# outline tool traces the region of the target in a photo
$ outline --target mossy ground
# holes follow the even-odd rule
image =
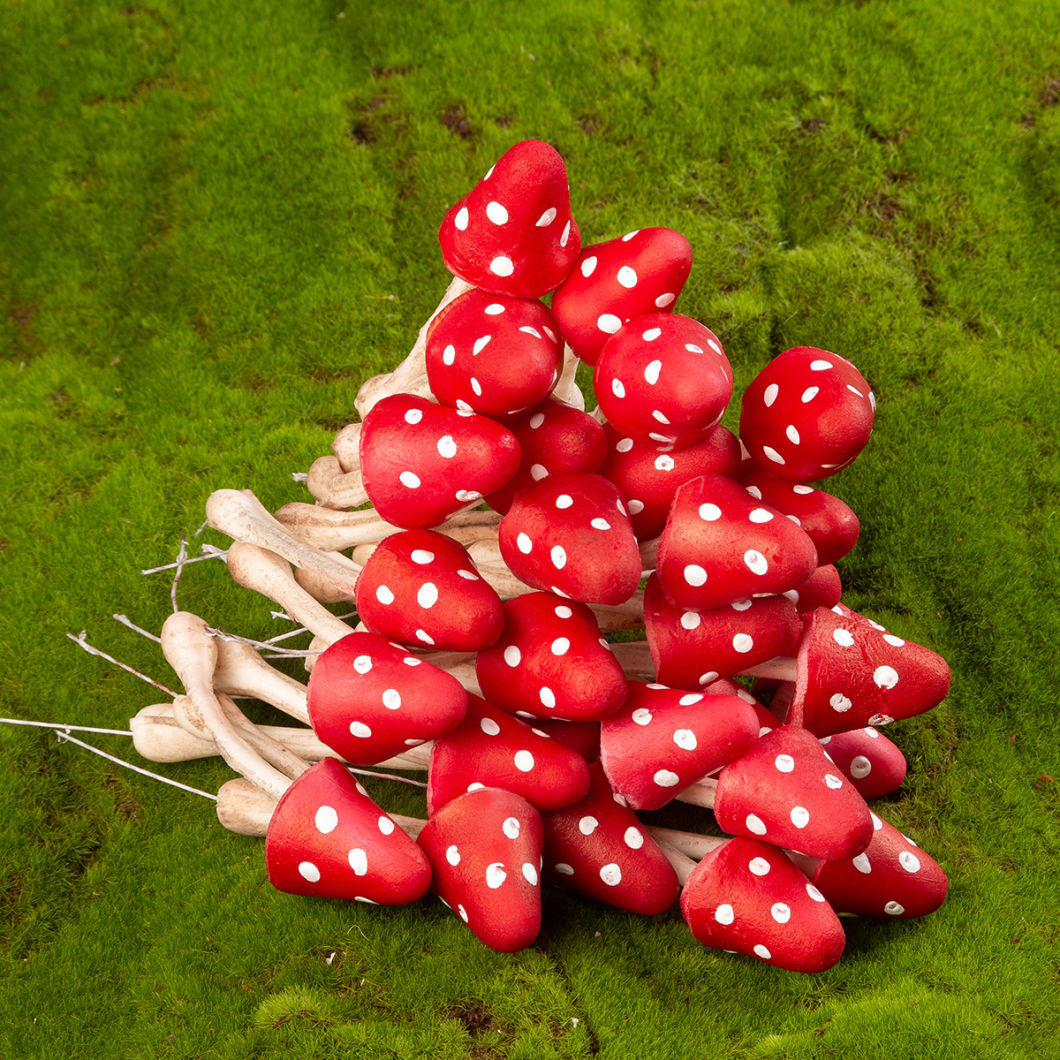
[[[115,727],[164,694],[75,646],[71,632],[172,686],[157,645],[110,619],[115,611],[156,632],[170,609],[170,576],[138,571],[171,560],[202,523],[204,498],[216,487],[252,488],[268,507],[308,496],[295,480],[349,419],[358,383],[401,359],[447,283],[434,236],[442,213],[515,140],[548,139],[567,159],[574,209],[588,243],[654,224],[684,232],[697,257],[681,308],[719,333],[742,388],[772,355],[793,344],[825,346],[854,360],[880,396],[877,430],[865,454],[829,486],[859,512],[863,537],[841,566],[849,603],[949,659],[955,683],[944,705],[891,731],[911,762],[908,781],[883,811],[944,864],[952,884],[947,904],[921,923],[850,922],[846,955],[825,975],[801,977],[696,946],[676,912],[648,922],[551,892],[539,943],[513,957],[490,953],[437,903],[394,910],[294,899],[264,884],[260,842],[224,833],[207,801],[124,771],[35,729],[0,730],[0,1057],[591,1056],[1049,1056],[1060,1031],[1058,980],[1058,532],[1055,404],[1060,376],[1060,59],[1056,0],[754,3],[405,4],[4,1],[0,21],[0,455],[0,715]],[[180,605],[239,633],[276,631],[266,603],[232,586],[219,563],[185,568]],[[228,775],[217,762],[159,769],[211,791]],[[378,793],[396,811],[420,813],[415,791]],[[115,753],[132,756],[120,737],[96,737]]]

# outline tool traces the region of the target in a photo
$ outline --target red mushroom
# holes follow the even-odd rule
[[[433,867],[432,890],[486,946],[503,953],[517,952],[532,944],[541,929],[540,873],[542,861],[542,824],[540,814],[524,798],[507,791],[487,787],[466,793],[432,814],[419,832],[418,842]]]
[[[502,602],[496,591],[480,576],[466,549],[447,535],[428,529],[413,529],[394,534],[381,541],[366,562],[357,580],[355,595],[357,611],[367,629],[407,645],[435,647],[440,650],[474,652],[491,645],[499,635],[503,624]]]
[[[565,473],[550,476],[519,493],[499,525],[498,539],[501,555],[513,573],[528,585],[587,603],[617,604],[629,599],[637,589],[642,569],[641,557],[624,500],[615,485],[596,473]]]
[[[782,593],[804,582],[818,566],[816,550],[810,537],[775,509],[752,497],[742,485],[722,475],[704,475],[681,486],[675,495],[667,522],[659,540],[657,571],[663,591],[672,604],[679,607],[708,610],[759,595]]]
[[[461,412],[414,396],[398,394],[380,400],[365,417],[359,436],[360,468],[366,492],[381,517],[395,526],[410,529],[437,526],[456,512],[504,485],[515,474],[520,462],[519,445],[513,434],[505,427],[487,417]]]
[[[468,707],[468,695],[457,679],[376,633],[354,632],[335,642],[318,657],[307,684],[307,701],[310,720],[319,738],[350,763],[370,764],[382,761],[406,749],[448,733],[462,723]]]
[[[485,699],[517,715],[533,719],[543,717],[560,718],[570,721],[596,721],[614,714],[623,704],[628,689],[625,674],[604,640],[594,614],[587,605],[546,592],[533,592],[516,597],[504,603],[504,628],[493,645],[477,653],[476,672]]]
[[[803,483],[827,478],[851,464],[869,440],[875,416],[875,398],[865,378],[851,362],[831,352],[813,347],[797,347],[784,351],[763,368],[745,390],[742,400],[739,434],[752,459],[765,473]]]
[[[554,294],[551,306],[567,342],[581,360],[594,365],[602,348],[610,337],[632,318],[660,311],[671,311],[688,278],[692,263],[692,249],[684,235],[667,228],[656,227],[632,231],[618,238],[583,248],[575,266]]]
[[[821,606],[830,608],[839,603],[842,595],[842,584],[838,569],[832,564],[817,567],[806,580],[793,588],[786,591],[782,594],[792,601],[800,615],[810,612]]]
[[[543,815],[544,831],[543,879],[545,883],[630,912],[648,916],[660,914],[672,906],[680,893],[677,876],[666,856],[622,798],[613,791],[599,763],[590,766],[591,785],[585,797],[573,805]]]
[[[705,946],[736,952],[789,971],[815,973],[829,969],[839,960],[845,945],[845,935],[838,917],[821,893],[777,847],[753,838],[736,838],[719,845],[699,862],[683,885],[680,903],[682,914],[694,937]]]
[[[602,414],[618,431],[668,449],[689,446],[701,440],[721,419],[732,396],[733,378],[730,364],[715,334],[695,319],[677,314],[653,313],[632,319],[607,341],[594,366],[593,386]]]
[[[952,673],[943,658],[932,650],[892,634],[883,627],[839,603],[833,608],[819,608],[804,617],[804,630],[798,649],[795,693],[785,719],[790,724],[802,725],[819,737],[871,725],[875,727],[920,714],[939,704],[948,693]]]
[[[430,814],[467,791],[480,787],[497,787],[519,794],[540,810],[554,810],[570,804],[583,797],[589,786],[588,768],[584,759],[572,748],[471,693],[466,718],[456,729],[435,740],[431,752],[428,778],[427,805]]]
[[[372,799],[341,763],[331,757],[322,759],[299,777],[279,800],[272,814],[265,840],[265,858],[268,881],[279,890],[290,894],[346,899],[385,904],[404,904],[416,901],[426,893],[432,878],[430,865],[416,843]]]
[[[719,679],[741,673],[759,664],[794,652],[802,629],[795,605],[785,596],[764,596],[735,601],[723,607],[702,611],[675,607],[666,599],[657,573],[649,576],[644,593],[644,615],[646,635],[658,681],[671,687],[698,689]]]
[[[475,286],[490,292],[537,299],[558,286],[568,275],[580,251],[580,230],[572,217],[566,168],[562,158],[552,146],[536,139],[516,143],[493,165],[479,183],[446,212],[438,233],[444,263],[452,273]]]
[[[533,409],[505,422],[520,444],[521,462],[518,471],[503,487],[490,493],[484,500],[496,511],[506,513],[517,493],[552,474],[567,472],[596,472],[604,461],[606,446],[604,427],[590,414],[562,403],[553,398],[548,398]]]
[[[634,810],[655,810],[667,805],[682,789],[746,753],[758,738],[759,724],[753,708],[738,696],[685,691],[631,680],[625,704],[619,712],[601,723],[600,760],[613,790],[622,796]]]
[[[607,456],[599,472],[615,483],[625,498],[637,539],[643,541],[656,537],[663,531],[675,491],[687,481],[705,474],[736,475],[740,461],[738,440],[727,428],[719,424],[709,430],[703,439],[689,446],[667,452],[660,452],[657,443],[622,434],[610,424],[604,424],[607,440]]]
[[[450,303],[433,320],[426,336],[426,370],[431,391],[442,404],[502,419],[534,407],[546,398],[558,380],[563,358],[563,342],[556,322],[546,306],[540,301],[494,294],[473,288]]]
[[[907,760],[897,745],[875,727],[866,727],[838,733],[821,738],[821,743],[837,766],[866,800],[880,798],[896,791],[903,783],[907,770]]]

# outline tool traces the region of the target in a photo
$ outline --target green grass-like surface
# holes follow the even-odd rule
[[[944,865],[952,886],[945,906],[922,922],[848,922],[848,949],[835,969],[807,978],[697,946],[676,912],[645,921],[557,893],[545,894],[545,927],[534,948],[506,957],[487,950],[436,901],[392,910],[289,897],[264,883],[261,842],[225,833],[207,801],[122,770],[38,730],[0,726],[0,1057],[577,1057],[1054,1056],[1060,1028],[1058,976],[1058,558],[1056,402],[1060,389],[1060,6],[1054,0],[861,2],[489,3],[124,3],[2,0],[0,13],[0,715],[119,728],[162,693],[71,643],[72,632],[173,687],[156,644],[110,619],[115,611],[156,632],[170,609],[171,575],[139,571],[171,560],[202,523],[204,498],[216,487],[252,488],[268,507],[309,497],[296,480],[350,419],[359,382],[401,359],[447,284],[435,236],[443,212],[517,139],[550,140],[567,159],[575,214],[588,243],[654,224],[683,231],[697,256],[680,308],[718,332],[742,389],[773,354],[798,343],[830,348],[856,362],[881,401],[874,437],[862,457],[827,486],[859,512],[863,537],[840,565],[849,604],[946,656],[955,674],[951,696],[934,711],[890,730],[911,763],[907,782],[881,809]],[[238,633],[279,632],[267,602],[233,586],[220,563],[187,566],[178,586],[181,606]],[[218,761],[158,769],[212,791],[229,775]],[[376,783],[371,791],[393,811],[421,813],[419,793]],[[128,741],[88,737],[130,758]]]

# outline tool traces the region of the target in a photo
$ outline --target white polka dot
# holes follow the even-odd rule
[[[917,856],[911,851],[902,851],[899,855],[899,863],[904,870],[910,873],[915,873],[919,871],[921,867],[921,863]]]
[[[842,693],[834,693],[829,700],[829,704],[836,712],[843,713],[849,710],[853,705],[851,700]]]
[[[873,674],[873,681],[879,688],[888,689],[894,688],[899,679],[897,672],[892,667],[884,665],[877,668]]]
[[[648,708],[641,707],[632,712],[631,719],[635,724],[642,726],[648,725],[652,720],[653,716]]]
[[[622,320],[616,315],[609,313],[604,313],[597,318],[596,325],[599,330],[607,334],[615,334],[622,326]]]
[[[743,612],[749,610],[753,605],[753,601],[750,599],[733,601],[730,605],[731,609],[738,612]]]
[[[386,689],[382,696],[382,701],[386,709],[395,710],[400,708],[402,701],[401,696],[398,690],[393,688]]]
[[[777,923],[784,924],[790,920],[791,916],[791,911],[789,906],[781,901],[773,904],[770,910],[771,916]]]
[[[517,537],[516,544],[519,551],[524,554],[529,554],[532,550],[533,545],[529,536],[525,532],[520,532]]]
[[[395,599],[394,593],[385,585],[380,584],[377,588],[375,594],[376,598],[381,604],[388,605],[392,604]]]
[[[558,863],[553,867],[557,873],[561,875],[572,876],[574,875],[574,871],[573,867],[566,863]]]
[[[636,272],[631,266],[623,266],[618,270],[617,277],[618,283],[623,287],[627,289],[631,289],[635,287],[638,281],[638,277]]]
[[[665,788],[670,788],[676,786],[679,782],[680,778],[677,774],[669,770],[661,769],[656,772],[653,776],[653,780],[656,785]]]
[[[862,779],[869,775],[872,769],[872,763],[867,757],[860,755],[851,760],[849,769],[852,776],[856,779]]]
[[[809,403],[819,392],[819,387],[815,386],[811,386],[804,390],[800,399],[802,403]]]
[[[674,470],[676,463],[672,456],[664,454],[656,458],[653,465],[656,470],[664,472],[668,472]]]
[[[761,944],[756,944],[753,948],[753,953],[761,959],[766,960],[771,959],[771,953],[765,945]]]
[[[733,906],[727,903],[718,906],[714,915],[717,922],[725,926],[731,925],[734,921],[735,917]]]
[[[645,381],[654,386],[658,381],[661,373],[662,361],[657,358],[648,364],[644,370],[644,375]]]
[[[552,549],[550,554],[553,565],[558,569],[563,569],[567,561],[567,556],[564,548],[560,545],[556,545]]]
[[[535,481],[540,481],[547,477],[549,473],[546,467],[540,464],[536,463],[531,465],[530,470],[531,478]]]
[[[825,902],[825,896],[811,883],[806,883],[806,894],[814,901],[821,903]]]
[[[530,751],[524,749],[517,752],[513,759],[515,765],[518,770],[522,772],[528,772],[532,770],[535,764],[533,756]]]
[[[834,630],[832,635],[835,642],[842,647],[849,647],[854,645],[855,640],[850,631],[844,628],[838,628]]]
[[[323,834],[327,834],[334,830],[338,823],[338,815],[336,810],[332,806],[324,805],[317,810],[315,817],[315,825],[318,831]]]
[[[644,835],[636,826],[630,826],[625,830],[623,838],[626,845],[631,849],[638,850],[644,845]]]
[[[502,823],[502,830],[505,836],[513,840],[519,837],[520,833],[520,823],[518,819],[514,817],[508,817]]]
[[[500,725],[495,719],[488,717],[483,717],[480,722],[480,730],[487,735],[496,735],[500,733],[501,729]]]
[[[354,721],[349,724],[349,730],[352,735],[361,738],[370,738],[372,734],[370,727],[362,722]]]
[[[702,686],[704,686],[712,683],[718,679],[720,675],[717,671],[707,671],[698,677],[698,683]]]
[[[573,615],[573,611],[568,605],[558,605],[554,610],[554,614],[561,619],[570,619]]]
[[[623,384],[619,378],[613,378],[611,386],[612,392],[614,396],[621,399],[625,397],[626,392]]]
[[[737,633],[732,640],[732,648],[738,653],[744,654],[750,652],[754,646],[754,642],[751,635],[744,633]]]
[[[457,229],[464,232],[467,229],[469,220],[469,212],[467,207],[462,207],[457,213],[454,219],[454,224]]]
[[[483,311],[485,315],[496,316],[505,312],[505,306],[499,303],[492,303],[486,307]]]
[[[664,413],[659,410],[652,410],[651,415],[656,421],[665,425],[669,425],[670,421]]]
[[[442,359],[444,365],[451,366],[455,363],[456,357],[456,352],[455,348],[452,344],[448,344],[443,350]],[[422,419],[422,413],[420,413],[418,418]]]
[[[833,367],[832,362],[822,359],[818,359],[811,362],[809,367],[813,371],[822,371],[827,370]]]
[[[477,355],[491,342],[492,335],[488,334],[475,339],[472,350],[473,355]]]
[[[672,292],[666,292],[656,297],[654,301],[655,306],[660,309],[664,309],[673,303],[676,299],[676,294]]]
[[[353,669],[359,674],[367,674],[372,668],[372,660],[369,655],[363,654],[356,657],[353,662]]]
[[[548,207],[542,214],[535,223],[535,227],[546,227],[554,221],[557,215],[557,209],[554,207]]]
[[[697,746],[697,739],[695,734],[691,729],[683,728],[675,731],[673,735],[673,742],[679,747],[685,750],[695,750]]]
[[[793,825],[798,828],[804,828],[808,825],[810,818],[809,811],[804,807],[800,806],[796,806],[791,810],[790,817]]]
[[[785,465],[785,459],[776,450],[769,446],[762,446],[763,455],[770,461],[781,465]]]
[[[748,516],[750,522],[757,524],[763,524],[772,520],[774,516],[772,512],[763,508],[754,508]]]
[[[578,822],[579,831],[585,836],[591,835],[599,826],[599,822],[597,818],[591,815],[585,815]]]
[[[651,342],[656,340],[662,333],[661,328],[655,327],[657,328],[651,328],[643,332],[641,337],[645,341]]]
[[[602,881],[609,886],[616,886],[620,884],[622,880],[622,875],[620,867],[614,863],[610,863],[603,866],[600,870],[599,874]]]
[[[703,567],[696,564],[690,564],[685,566],[683,573],[684,578],[687,584],[694,587],[698,587],[704,585],[707,580],[707,572]]]
[[[492,273],[500,277],[508,277],[512,275],[514,271],[514,265],[510,258],[502,255],[493,259],[490,263],[489,268]]]
[[[565,655],[570,648],[570,639],[563,637],[554,639],[550,647],[551,653],[556,656],[560,656]]]
[[[487,205],[485,210],[487,218],[493,223],[497,225],[503,225],[508,221],[509,217],[507,209],[501,203],[494,201],[490,201]]]
[[[437,588],[432,582],[426,582],[420,588],[417,593],[417,602],[421,608],[430,609],[437,601],[439,597],[439,593]]]
[[[689,631],[695,630],[700,626],[702,619],[700,613],[693,611],[686,611],[681,614],[680,623],[683,628]]]
[[[871,874],[871,864],[868,857],[865,853],[860,853],[852,859],[852,863],[857,870],[863,874]]]
[[[829,773],[825,775],[824,779],[827,787],[832,790],[838,790],[843,787],[843,782],[842,778],[834,774]]]
[[[422,421],[423,417],[423,412],[421,409],[413,408],[407,410],[404,415],[405,422],[409,425],[415,425]]]
[[[320,871],[316,865],[308,861],[304,861],[298,864],[298,872],[307,882],[314,883],[318,882],[321,877]]]
[[[368,871],[367,854],[362,848],[354,848],[349,851],[348,858],[349,864],[355,875],[360,876],[366,875]]]
[[[381,815],[377,820],[377,825],[381,834],[388,836],[394,833],[396,826],[392,819],[385,815]]]
[[[766,407],[771,407],[775,401],[779,393],[779,386],[775,382],[767,386],[763,393],[763,402]]]
[[[420,487],[420,480],[417,475],[410,471],[402,471],[399,476],[399,480],[406,488],[414,489]]]
[[[496,862],[487,866],[485,877],[487,886],[491,889],[497,889],[503,884],[507,877],[506,871],[502,863]]]
[[[539,699],[543,706],[550,709],[555,708],[557,700],[554,693],[548,686],[542,686],[539,693]]]
[[[776,769],[783,773],[792,773],[795,767],[795,762],[792,756],[787,754],[781,754],[776,757],[774,764]]]
[[[884,912],[892,916],[901,916],[905,911],[904,907],[898,901],[888,901],[884,907]]]
[[[697,344],[691,343],[686,343],[684,347],[686,351],[696,354],[702,354],[704,351],[702,347]]]
[[[438,440],[436,447],[438,454],[445,458],[451,458],[455,456],[457,452],[457,444],[451,435],[445,435]]]
[[[631,498],[629,501],[629,512],[632,514],[638,514],[644,510],[644,503],[638,499]]]
[[[559,241],[561,247],[565,248],[569,240],[571,229],[571,223],[569,220],[565,225]]]
[[[749,862],[748,867],[749,871],[755,876],[762,877],[768,874],[771,869],[771,865],[765,858],[759,857],[755,857]]]
[[[745,552],[743,558],[744,563],[751,572],[757,575],[764,575],[768,570],[768,562],[765,556],[760,552],[754,549],[750,549]]]
[[[469,916],[465,908],[462,904],[458,903],[456,909],[457,913],[463,922],[467,923],[469,919]]]
[[[704,503],[699,506],[698,513],[699,517],[705,521],[715,521],[721,518],[722,512],[720,508],[716,504],[710,503]]]
[[[458,847],[454,844],[449,846],[445,852],[445,856],[448,863],[454,867],[460,863],[461,857]]]
[[[482,497],[479,492],[471,490],[460,489],[455,492],[455,498],[461,502],[470,502],[478,500]]]
[[[683,706],[688,706],[693,705],[702,701],[704,697],[702,693],[689,693],[679,698],[679,704]]]

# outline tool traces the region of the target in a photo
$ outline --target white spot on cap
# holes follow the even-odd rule
[[[539,692],[539,697],[540,701],[544,707],[551,709],[556,706],[556,698],[554,692],[547,686],[542,686]]]
[[[460,852],[457,845],[453,844],[448,847],[445,852],[445,856],[448,863],[454,867],[460,863],[461,859]]]
[[[354,848],[349,851],[348,858],[349,864],[355,875],[360,876],[367,875],[368,869],[367,854],[362,848]]]
[[[632,712],[631,719],[636,725],[645,726],[651,723],[653,716],[648,708],[641,707]]]
[[[833,367],[832,362],[822,359],[816,359],[811,362],[809,366],[811,371],[822,371],[827,370]]]
[[[843,787],[843,780],[837,775],[829,773],[824,776],[825,783],[828,788],[832,790],[837,790]]]
[[[622,875],[620,867],[614,863],[610,863],[603,866],[600,870],[599,874],[602,881],[609,886],[616,886],[620,884],[622,880]]]
[[[487,865],[485,876],[487,886],[491,889],[497,889],[503,884],[507,876],[506,871],[502,863],[497,862]]]
[[[427,565],[433,562],[436,558],[434,553],[425,549],[414,549],[410,554],[410,559],[415,563],[419,565]]]
[[[399,481],[406,487],[412,489],[418,488],[421,484],[418,476],[414,473],[410,471],[402,471],[399,476]]]
[[[511,839],[515,839],[519,837],[521,829],[519,820],[514,817],[507,817],[502,824],[502,830],[505,836]]]
[[[768,569],[768,562],[765,557],[759,551],[752,549],[748,549],[744,554],[743,560],[748,569],[753,573],[757,575],[762,575],[766,573]]]
[[[473,355],[478,355],[490,342],[492,338],[492,335],[489,334],[478,337],[475,341],[472,348]]]
[[[812,386],[805,389],[802,394],[800,399],[802,403],[809,403],[819,392],[819,387],[815,386]]]
[[[848,697],[841,693],[837,692],[829,698],[829,704],[836,712],[843,713],[851,709],[852,705],[852,701]]]
[[[638,279],[636,271],[631,267],[627,265],[620,268],[617,274],[617,280],[620,285],[627,289],[632,289],[637,285]]]
[[[451,458],[455,456],[457,452],[457,446],[454,438],[450,435],[444,435],[438,441],[436,446],[438,454],[445,458]]]
[[[784,924],[790,920],[791,916],[791,911],[789,906],[781,901],[773,904],[770,910],[771,916],[777,923]]]
[[[534,767],[534,759],[532,753],[528,750],[523,749],[517,752],[514,756],[513,761],[517,769],[522,772],[530,772]]]
[[[883,665],[877,668],[873,674],[873,680],[876,685],[883,689],[891,689],[895,687],[899,679],[897,672],[890,666]]]
[[[571,228],[571,223],[569,220],[565,225],[559,241],[561,247],[565,248],[569,240]]]
[[[641,337],[643,341],[651,342],[656,340],[662,333],[661,329],[657,327],[653,328],[650,328],[643,332]]]
[[[516,543],[518,550],[522,553],[528,555],[532,550],[532,541],[528,535],[524,532],[520,532],[517,536]]]
[[[707,572],[703,567],[697,564],[690,564],[685,566],[683,573],[684,578],[687,584],[694,587],[699,587],[705,584],[707,580]]]
[[[872,870],[868,856],[864,853],[860,853],[852,859],[852,863],[857,870],[863,874],[870,874]]]
[[[589,815],[585,815],[578,820],[578,828],[581,834],[585,836],[591,835],[599,826],[599,821],[595,816]]]
[[[678,784],[680,779],[678,775],[670,770],[660,769],[653,774],[653,779],[656,785],[665,788],[671,788]]]
[[[511,644],[504,649],[503,656],[505,663],[510,667],[514,667],[518,666],[521,660],[521,650],[517,645]]]
[[[417,593],[417,602],[419,606],[425,609],[431,608],[437,601],[439,597],[439,592],[436,586],[430,582],[426,582],[420,588]]]
[[[749,634],[745,633],[737,633],[732,639],[732,647],[737,653],[744,654],[748,653],[753,649],[754,645],[753,637]]]
[[[884,912],[892,916],[901,916],[905,911],[904,907],[898,902],[893,900],[886,903],[884,907]]]
[[[567,556],[564,548],[560,545],[556,545],[552,549],[550,554],[553,565],[558,569],[563,569],[567,561]]]
[[[512,275],[514,271],[514,265],[510,258],[501,255],[494,258],[490,263],[489,268],[492,273],[500,277],[508,277]]]
[[[921,867],[921,863],[918,857],[912,851],[902,851],[899,855],[899,863],[904,870],[910,873],[915,873],[919,871]]]
[[[774,516],[772,512],[763,508],[754,508],[748,516],[750,522],[757,524],[763,524],[772,520]]]
[[[624,398],[626,393],[624,385],[621,380],[616,377],[612,380],[611,389],[615,397],[620,398]]]
[[[701,616],[698,612],[692,611],[686,611],[681,614],[680,623],[683,628],[690,631],[699,627],[702,620]]]
[[[299,862],[298,871],[302,878],[311,883],[315,883],[319,881],[321,877],[320,871],[316,865],[308,861]]]
[[[319,808],[315,815],[314,822],[318,831],[323,834],[327,834],[334,830],[338,823],[338,813],[334,808],[328,805],[324,805]]]
[[[654,303],[657,308],[662,309],[666,308],[674,302],[676,298],[676,294],[672,292],[666,292],[655,298]]]
[[[753,948],[753,953],[761,959],[766,960],[771,959],[771,951],[763,944],[758,943]]]
[[[776,769],[783,773],[792,773],[795,767],[795,762],[792,756],[788,754],[781,754],[775,757],[774,765]]]
[[[497,225],[503,225],[508,221],[509,217],[507,209],[500,203],[492,199],[487,205],[485,210],[487,218],[493,223]]]
[[[760,836],[766,834],[767,828],[763,821],[756,814],[748,814],[745,820],[745,827],[752,833]]]
[[[485,717],[480,720],[480,729],[484,734],[492,736],[500,733],[501,729],[499,723],[494,719],[489,717]]]
[[[349,724],[349,730],[352,735],[361,738],[370,738],[372,734],[370,727],[362,722],[354,721]]]
[[[810,818],[809,811],[804,807],[800,806],[796,806],[791,809],[790,818],[794,826],[798,828],[804,828],[808,825]]]
[[[779,386],[775,383],[770,383],[765,389],[763,393],[763,402],[766,407],[771,407],[775,401],[779,393]]]
[[[770,461],[781,465],[785,465],[785,460],[776,450],[769,446],[762,446],[763,455]]]
[[[834,630],[832,635],[835,642],[842,647],[849,647],[854,645],[855,641],[853,636],[849,630],[841,627]]]
[[[858,754],[851,762],[849,767],[852,777],[858,780],[863,779],[869,775],[872,769],[872,761],[865,756]]]
[[[409,425],[415,425],[422,421],[423,417],[423,410],[416,408],[411,408],[406,411],[404,415],[405,422]]]
[[[382,701],[386,709],[395,710],[400,708],[402,701],[400,693],[397,689],[389,688],[382,693]]]
[[[691,729],[683,728],[675,731],[673,735],[673,742],[680,748],[684,750],[695,750],[697,746],[697,739],[695,734]]]
[[[570,639],[563,637],[555,639],[551,644],[550,649],[553,655],[557,656],[561,656],[567,653],[570,648]]]
[[[625,830],[623,838],[626,845],[630,848],[636,850],[641,848],[644,843],[644,837],[642,832],[635,826],[630,826]]]
[[[574,876],[574,871],[573,867],[566,863],[557,863],[554,868],[557,873],[561,875],[570,876]]]
[[[492,303],[486,307],[483,311],[485,315],[494,316],[499,315],[505,312],[505,306],[500,303]]]
[[[535,223],[535,227],[546,227],[554,221],[558,212],[555,207],[548,207],[542,214]]]
[[[749,871],[754,875],[761,877],[765,876],[770,872],[771,868],[769,861],[762,857],[755,857],[749,862],[748,867]]]
[[[714,915],[717,922],[725,926],[729,926],[734,922],[735,918],[734,910],[731,904],[725,903],[717,907]]]
[[[794,425],[788,425],[785,430],[785,434],[789,441],[790,441],[795,445],[799,445],[801,439],[798,431]]]
[[[652,385],[656,384],[660,376],[662,365],[662,361],[658,359],[654,359],[644,368],[644,377],[647,382]]]
[[[376,598],[381,604],[388,605],[392,604],[395,599],[394,593],[385,585],[380,584],[377,588],[375,594]]]
[[[454,218],[454,225],[458,230],[463,231],[467,230],[469,219],[469,212],[466,206],[458,211]]]
[[[699,517],[705,521],[716,521],[721,517],[722,513],[720,507],[712,503],[704,503],[699,506],[698,511]]]

